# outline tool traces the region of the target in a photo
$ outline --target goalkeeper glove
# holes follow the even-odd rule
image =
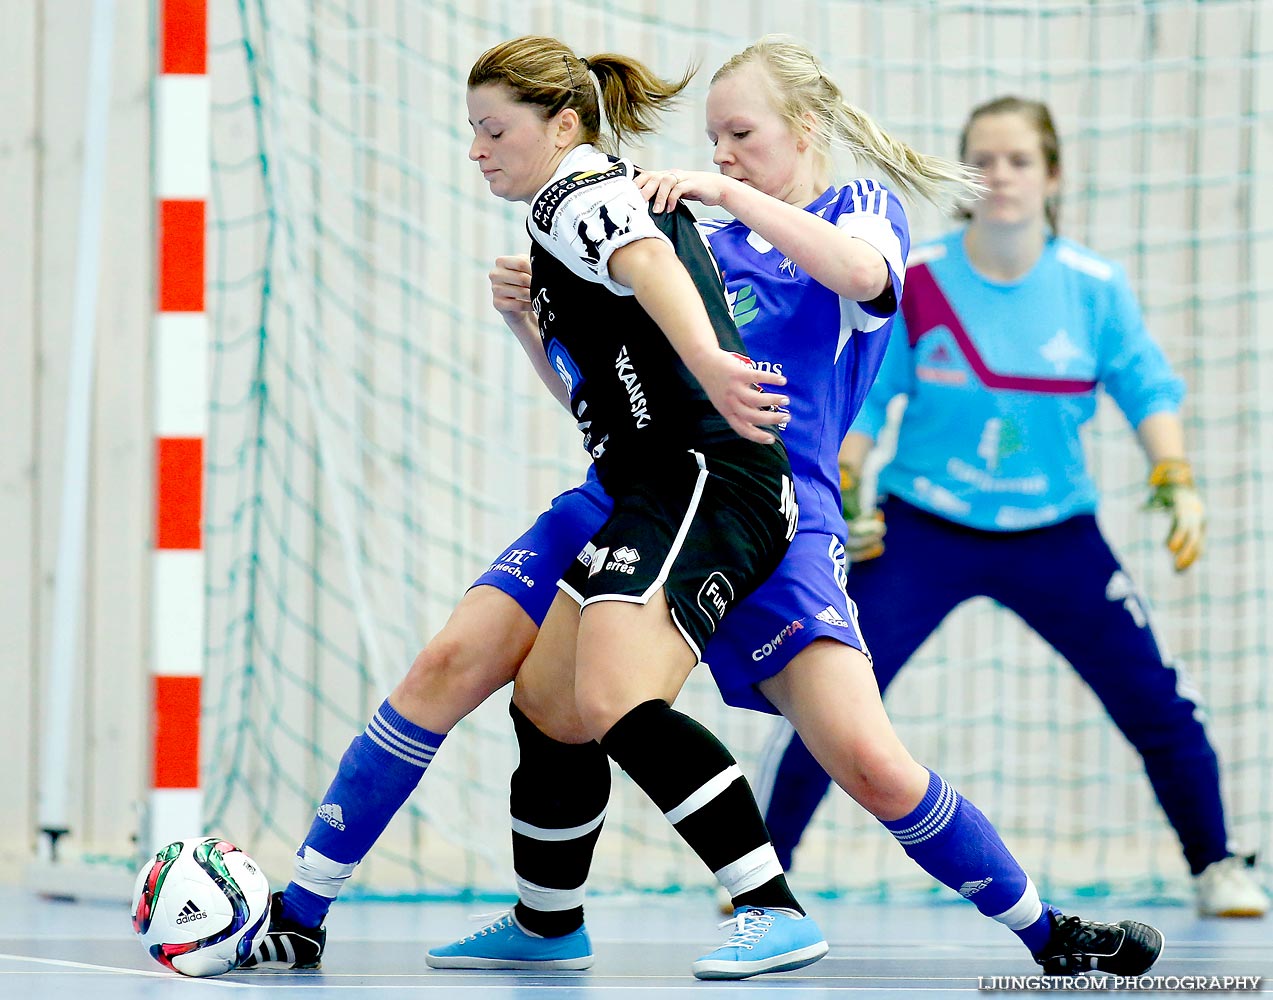
[[[1152,491],[1145,505],[1146,510],[1166,510],[1172,514],[1172,524],[1165,544],[1174,557],[1174,565],[1177,573],[1191,566],[1202,552],[1206,525],[1205,508],[1195,486],[1191,466],[1185,459],[1168,459],[1156,463],[1149,476],[1148,483]]]
[[[842,499],[842,512],[846,522],[848,538],[847,553],[850,562],[861,562],[878,557],[884,550],[882,539],[885,532],[884,515],[879,509],[862,510],[860,495],[861,482],[858,473],[848,466],[841,464],[840,469],[840,480]]]

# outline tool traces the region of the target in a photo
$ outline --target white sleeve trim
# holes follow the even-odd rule
[[[892,225],[884,215],[853,212],[840,215],[836,221],[837,227],[851,236],[868,243],[882,255],[900,282],[904,280],[905,264],[900,241]],[[886,196],[887,192],[880,192]]]

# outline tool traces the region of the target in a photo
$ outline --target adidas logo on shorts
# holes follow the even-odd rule
[[[824,610],[816,614],[816,618],[824,623],[843,628],[849,628],[849,623],[842,618],[834,606],[828,605]]]

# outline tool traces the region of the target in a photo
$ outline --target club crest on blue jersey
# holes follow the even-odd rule
[[[756,318],[760,311],[755,289],[751,283],[745,283],[740,286],[732,288],[727,287],[726,296],[728,304],[736,326],[740,329]]]

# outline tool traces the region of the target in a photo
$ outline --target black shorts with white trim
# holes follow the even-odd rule
[[[643,476],[609,476],[605,484],[615,503],[613,514],[567,571],[559,587],[583,606],[603,600],[644,604],[662,588],[677,627],[698,658],[723,616],[764,581],[779,564],[795,532],[798,514],[787,457],[780,445],[760,445],[738,439],[703,451],[690,450],[672,455],[657,473]]]

